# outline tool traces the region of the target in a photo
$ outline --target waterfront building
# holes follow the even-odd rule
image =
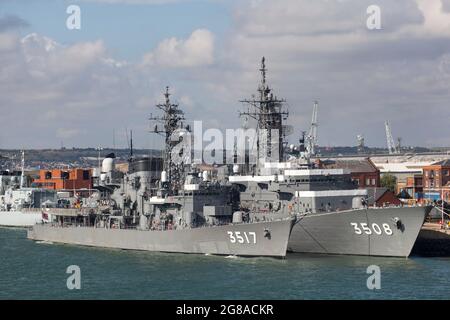
[[[92,189],[92,173],[91,169],[83,169],[77,168],[75,169],[63,169],[41,170],[39,172],[39,178],[33,181],[33,186],[53,190],[81,189]]]

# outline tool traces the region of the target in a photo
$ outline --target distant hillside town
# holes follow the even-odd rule
[[[353,147],[318,147],[318,151],[315,157],[316,166],[320,168],[338,168],[348,170],[352,175],[352,179],[362,188],[368,189],[371,194],[371,203],[381,206],[385,203],[397,203],[398,198],[408,199],[412,202],[450,200],[450,149],[440,148],[433,149],[423,148],[414,148],[402,149],[402,153],[390,154],[388,149],[367,147],[363,150]],[[90,181],[93,168],[98,168],[101,162],[107,154],[115,153],[115,167],[121,171],[127,171],[130,154],[130,149],[94,148],[55,149],[26,150],[25,170],[29,180],[36,182],[45,187],[58,188],[64,189],[68,181],[47,183],[48,176],[63,176],[55,171],[70,171],[75,178],[89,176],[89,179],[80,178],[81,183],[79,187],[90,187],[83,184],[86,180]],[[0,171],[21,172],[21,150],[0,150]],[[162,157],[162,151],[156,150],[137,149],[133,151],[133,157]]]

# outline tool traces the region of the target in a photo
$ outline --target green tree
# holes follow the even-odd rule
[[[381,178],[380,182],[381,186],[386,188],[393,192],[395,192],[397,180],[397,178],[393,175],[389,173],[385,173]]]

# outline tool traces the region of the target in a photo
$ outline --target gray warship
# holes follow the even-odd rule
[[[343,169],[325,169],[317,168],[311,158],[310,150],[305,142],[305,134],[299,141],[296,154],[287,160],[285,136],[286,127],[282,122],[288,118],[288,112],[284,106],[284,100],[275,97],[266,82],[266,70],[264,57],[260,69],[262,77],[258,90],[257,98],[240,101],[250,106],[245,112],[241,112],[241,116],[253,118],[256,122],[257,134],[257,159],[256,164],[235,165],[228,181],[239,186],[241,210],[253,219],[264,219],[283,216],[297,216],[300,222],[295,224],[289,241],[288,250],[293,252],[310,253],[406,257],[410,254],[425,218],[431,207],[368,207],[367,190],[360,189],[352,182],[350,172]]]
[[[84,200],[79,208],[57,209],[46,209],[45,213],[46,223],[34,225],[27,235],[29,239],[43,241],[100,247],[182,253],[196,253],[217,255],[285,257],[290,234],[296,217],[285,216],[263,221],[243,220],[243,213],[234,209],[239,208],[238,200],[231,184],[218,181],[207,172],[181,161],[174,161],[174,151],[181,140],[186,138],[189,128],[183,126],[184,115],[178,105],[170,102],[168,87],[165,93],[165,103],[156,106],[163,111],[163,116],[150,118],[162,124],[156,125],[152,132],[165,136],[165,150],[163,158],[134,158],[131,146],[128,173],[122,174],[114,169],[114,155],[110,154],[103,160],[101,172],[96,179],[96,192]]]

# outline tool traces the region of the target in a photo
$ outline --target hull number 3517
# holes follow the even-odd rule
[[[228,231],[229,239],[231,243],[236,243],[245,244],[243,243],[252,244],[256,244],[256,232],[242,232],[238,231],[232,232],[233,231]]]
[[[380,227],[380,225],[376,223],[371,223],[373,224],[369,225],[366,223],[358,223],[350,222],[351,226],[353,226],[354,230],[355,233],[359,235],[365,234],[368,235],[376,234],[377,235],[382,235],[383,233],[389,236],[393,234],[393,232],[389,224],[385,223],[383,223]]]

